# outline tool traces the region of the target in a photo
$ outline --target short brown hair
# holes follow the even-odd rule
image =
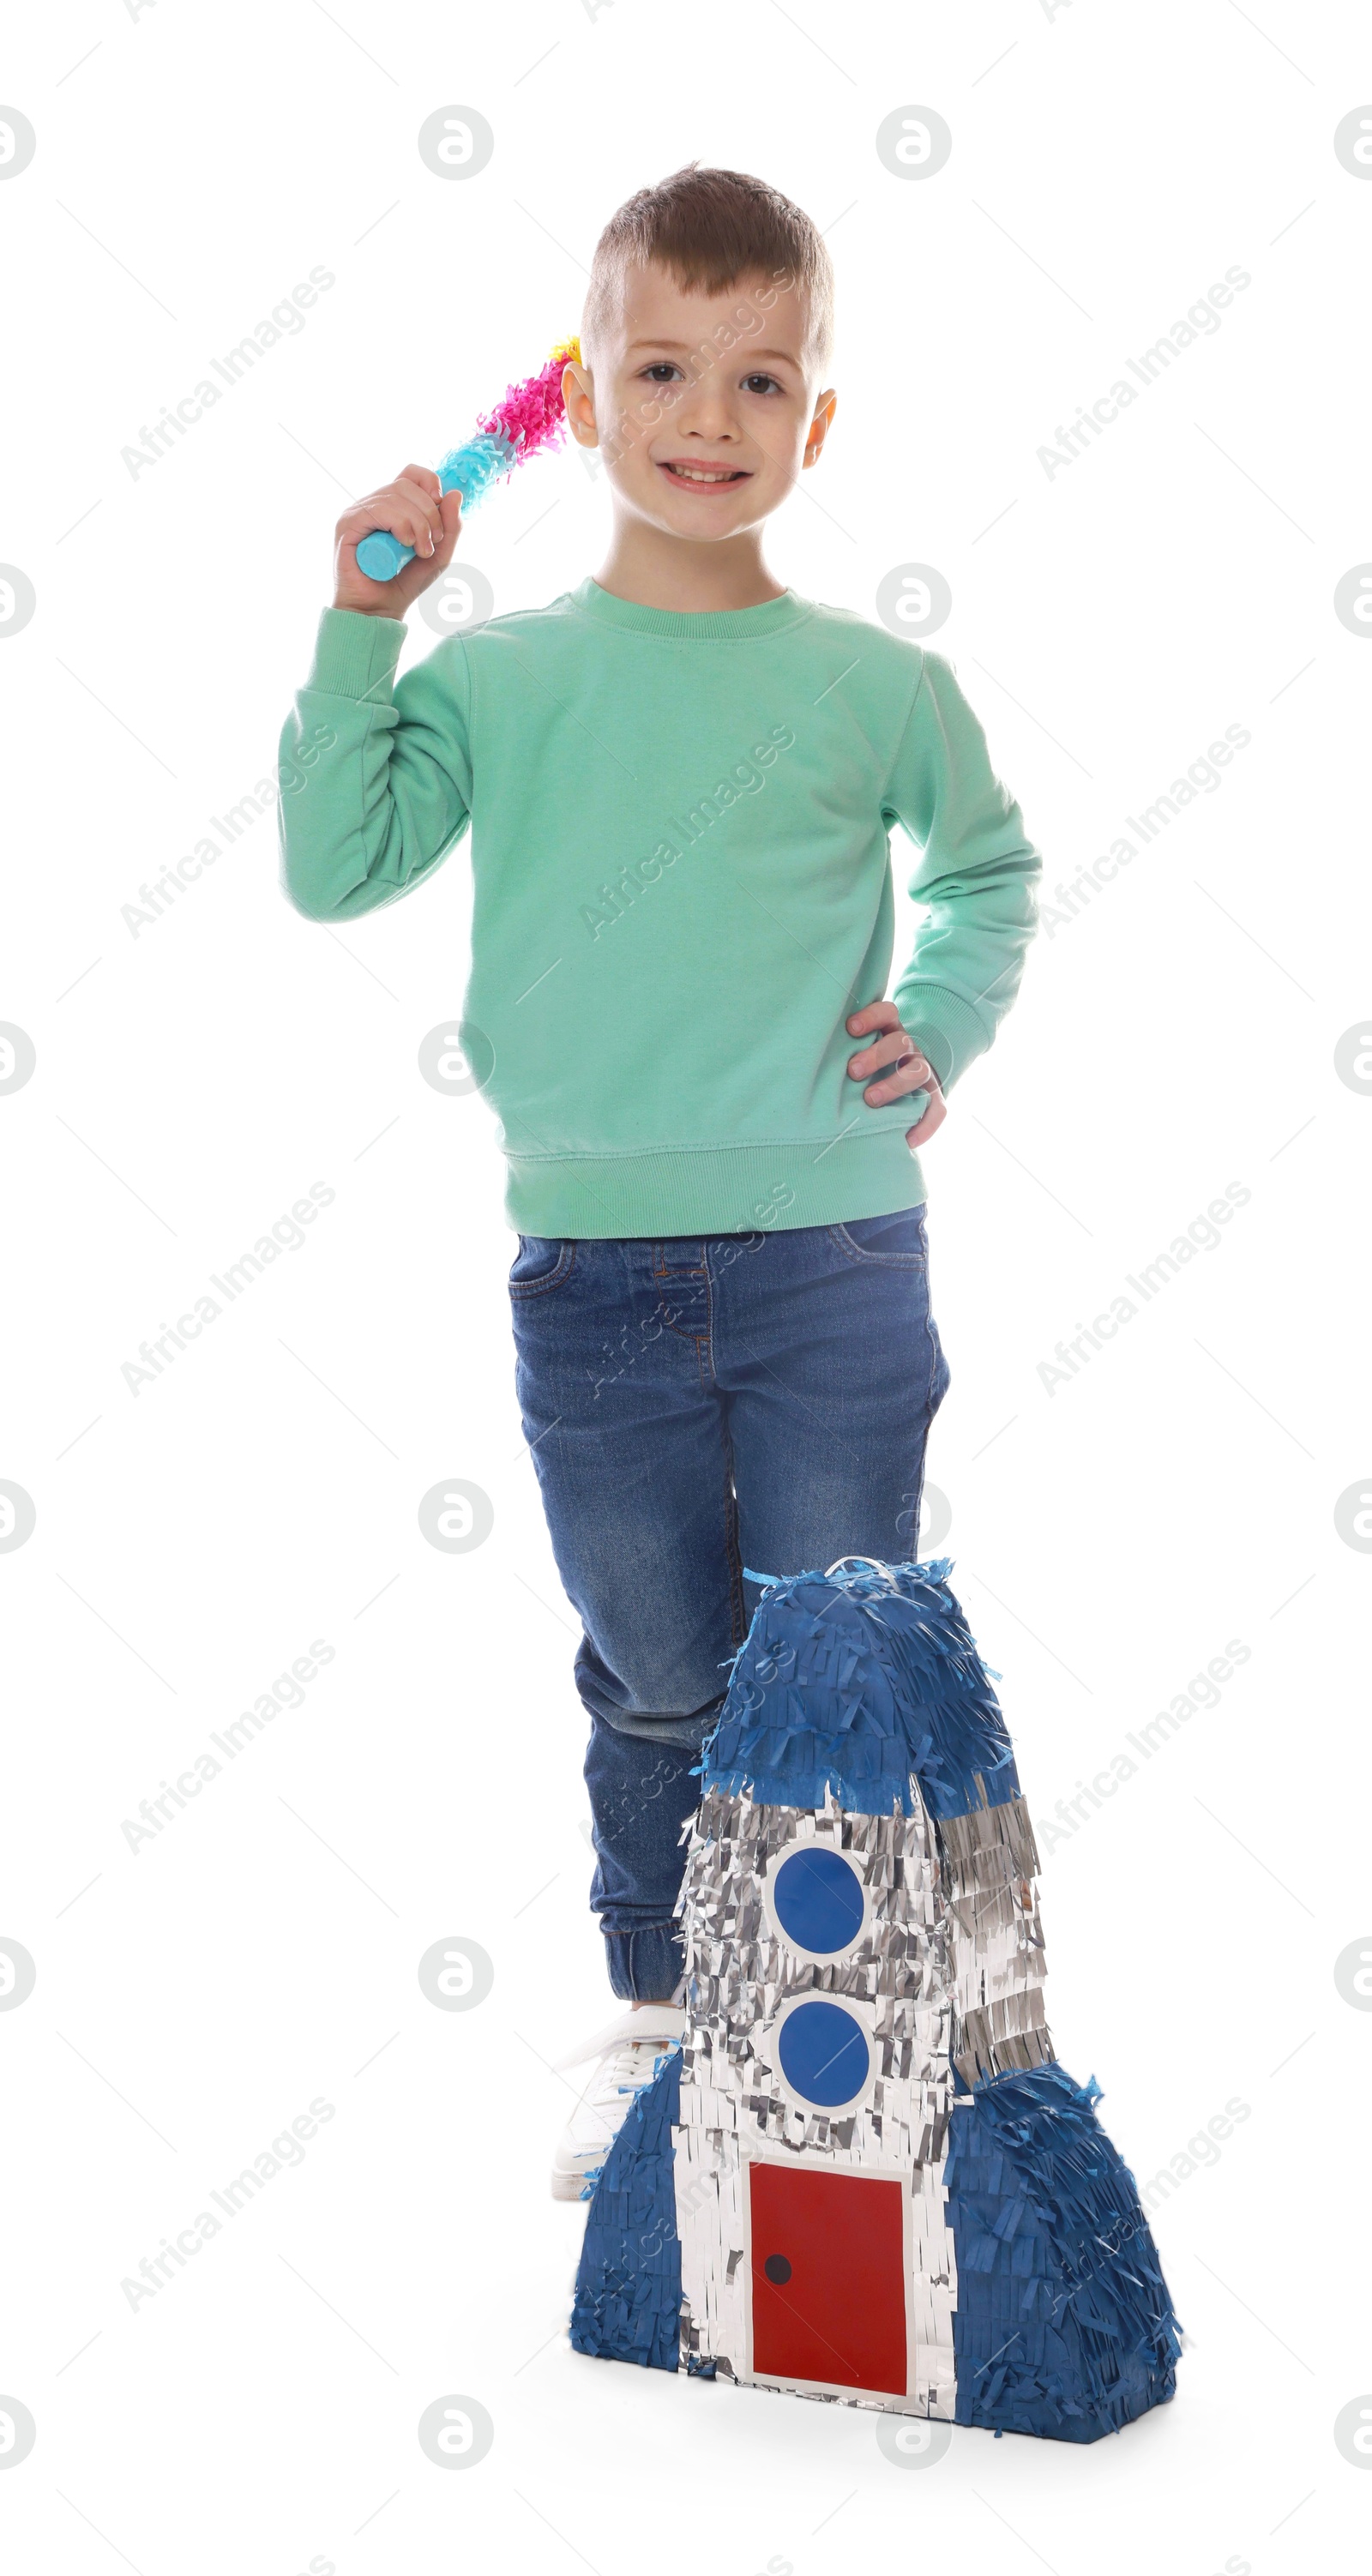
[[[832,346],[834,285],[830,256],[814,221],[776,188],[746,173],[691,164],[628,199],[606,224],[595,249],[582,326],[582,343],[591,344],[606,325],[629,265],[656,262],[666,268],[684,292],[721,293],[759,270],[776,279],[786,275],[806,302],[809,346],[822,366]]]

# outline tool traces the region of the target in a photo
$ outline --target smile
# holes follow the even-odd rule
[[[675,481],[701,488],[715,488],[749,479],[747,470],[718,465],[701,465],[682,460],[664,460],[658,468]]]

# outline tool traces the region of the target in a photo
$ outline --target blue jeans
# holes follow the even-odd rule
[[[592,1724],[586,1767],[598,1863],[590,1895],[605,1937],[613,1992],[644,2001],[669,1998],[682,1972],[673,1909],[683,1869],[682,1825],[698,1803],[696,1765],[760,1594],[743,1567],[780,1577],[854,1553],[895,1561],[916,1556],[927,1432],[949,1378],[929,1303],[924,1209],[827,1226],[667,1241],[523,1238],[510,1277],[520,1406],[562,1583],[584,1624],[574,1677]]]

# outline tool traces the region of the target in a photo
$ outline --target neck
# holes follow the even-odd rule
[[[757,606],[784,595],[786,585],[778,581],[764,562],[760,530],[749,530],[729,540],[706,544],[675,537],[638,518],[617,517],[609,552],[595,578],[602,590],[642,606],[684,613],[720,612]]]

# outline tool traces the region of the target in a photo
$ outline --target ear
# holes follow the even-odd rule
[[[822,393],[817,399],[814,414],[807,436],[802,465],[807,468],[813,466],[818,460],[837,408],[837,394],[831,389]]]
[[[570,432],[577,443],[585,447],[596,447],[599,443],[595,414],[593,373],[583,364],[569,362],[563,371],[562,390],[565,410]]]

